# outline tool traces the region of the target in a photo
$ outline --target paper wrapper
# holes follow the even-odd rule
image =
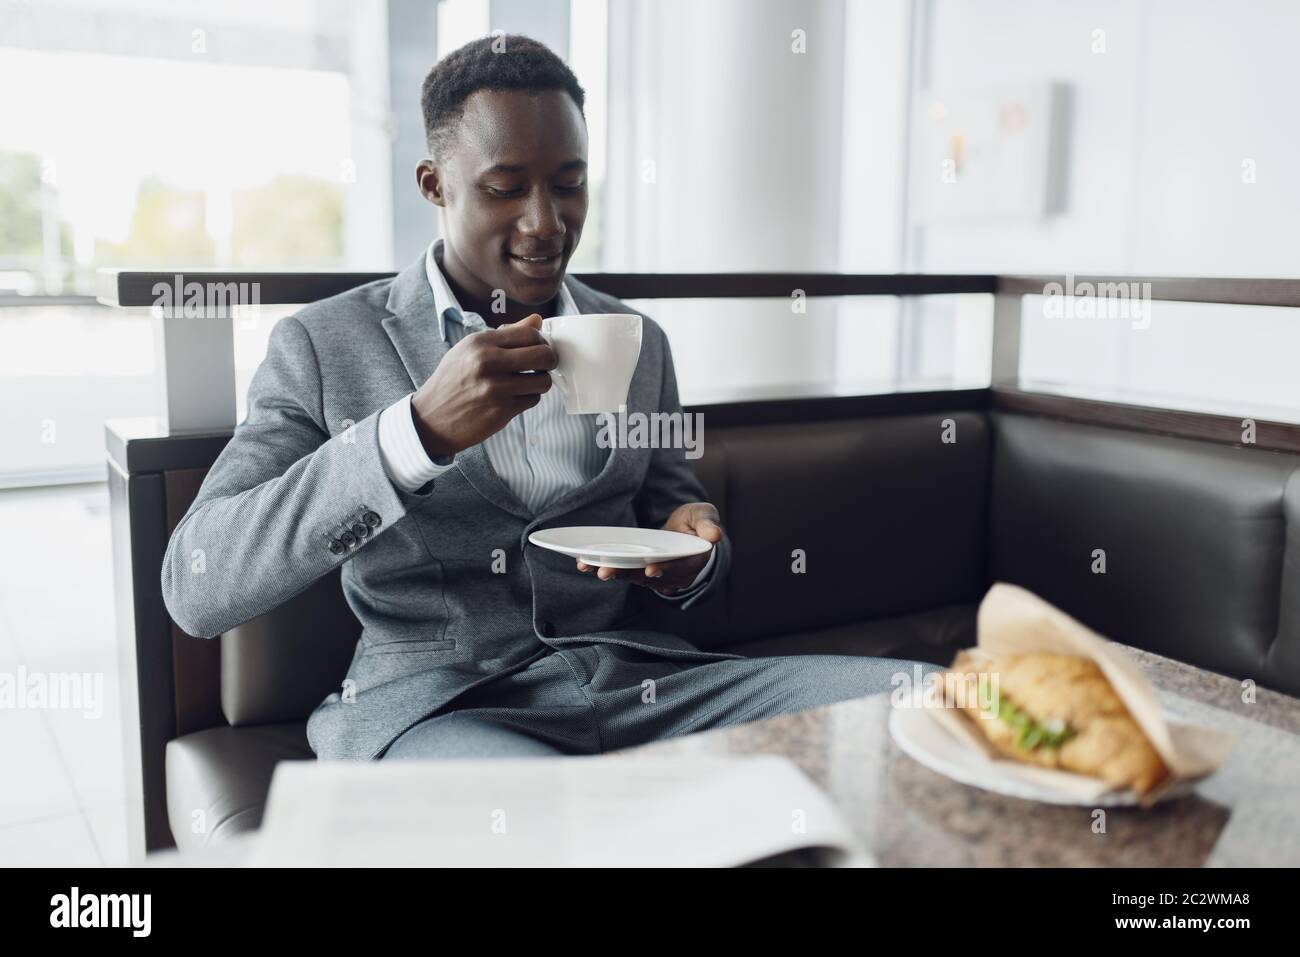
[[[977,646],[968,653],[978,659],[1033,652],[1051,652],[1089,658],[1097,664],[1172,774],[1169,779],[1143,797],[1141,803],[1147,807],[1172,789],[1181,789],[1215,771],[1224,762],[1236,737],[1223,731],[1169,722],[1164,718],[1153,686],[1120,649],[1063,612],[1021,587],[999,582],[992,587],[980,606],[977,623]],[[931,714],[958,739],[1000,765],[999,770],[1016,777],[1051,787],[1084,801],[1098,798],[1114,789],[1099,778],[1019,763],[1001,755],[957,708],[934,707]]]

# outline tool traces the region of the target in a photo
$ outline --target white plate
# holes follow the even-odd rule
[[[1138,795],[1132,790],[1110,790],[1094,798],[1082,799],[1046,784],[1029,780],[1007,771],[1005,762],[991,760],[963,745],[936,720],[929,709],[921,707],[893,707],[889,719],[891,737],[903,752],[927,768],[961,783],[1006,796],[1045,803],[1093,807],[1138,805]],[[1183,795],[1195,787],[1193,782],[1183,781],[1158,797],[1157,803]]]
[[[648,565],[706,553],[712,548],[712,543],[696,536],[672,531],[614,526],[575,526],[540,530],[529,534],[529,541],[538,546],[581,560],[587,565],[627,569],[640,569]]]

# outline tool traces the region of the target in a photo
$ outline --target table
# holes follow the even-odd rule
[[[851,829],[882,866],[1300,866],[1300,699],[1258,688],[1249,702],[1242,682],[1136,649],[1124,648],[1155,685],[1163,707],[1184,720],[1227,730],[1240,736],[1225,765],[1190,794],[1149,809],[1111,808],[1105,811],[1105,833],[1095,833],[1093,808],[1052,806],[992,794],[950,780],[921,766],[898,749],[888,734],[889,695],[885,693],[802,712],[644,745],[620,754],[776,754],[788,757],[830,795]]]

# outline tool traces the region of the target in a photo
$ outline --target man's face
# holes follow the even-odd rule
[[[444,209],[444,267],[475,296],[488,300],[498,288],[516,303],[541,306],[557,294],[567,265],[578,244],[587,211],[587,130],[576,103],[563,91],[528,92],[480,90],[466,100],[463,118],[444,156],[421,163],[416,175],[425,198]]]

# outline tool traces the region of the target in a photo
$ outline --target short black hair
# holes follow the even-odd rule
[[[446,146],[463,114],[466,98],[480,90],[520,90],[534,92],[561,90],[568,93],[582,113],[586,96],[575,75],[563,61],[543,43],[522,35],[498,34],[477,39],[448,54],[429,71],[422,84],[421,99],[427,145],[431,156],[436,157]]]

